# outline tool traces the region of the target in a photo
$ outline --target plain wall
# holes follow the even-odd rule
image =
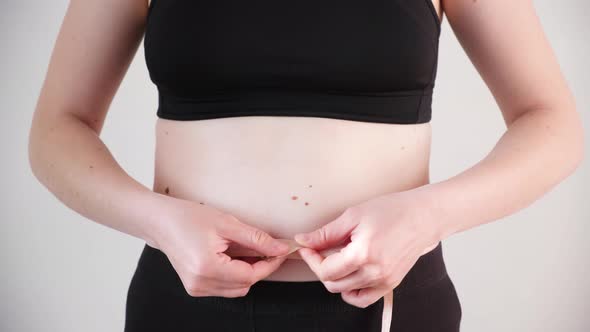
[[[59,331],[63,332],[123,331],[126,292],[143,244],[140,240],[88,220],[64,206],[33,177],[28,165],[27,142],[32,115],[58,31],[67,7],[67,1],[1,0],[0,23],[0,105],[2,112],[0,138],[3,193],[0,212],[0,331]],[[443,250],[449,273],[454,281],[463,307],[462,331],[566,331],[577,332],[590,331],[589,305],[590,299],[590,209],[587,204],[590,167],[586,158],[577,172],[527,208],[505,218],[454,235],[444,241]],[[503,133],[504,126],[500,111],[487,88],[460,46],[445,18],[442,26],[438,72],[433,104],[433,140],[431,164],[431,181],[436,182],[452,176],[473,165],[488,153]],[[113,102],[101,137],[126,171],[146,186],[151,187],[153,174],[156,89],[149,80],[141,46]],[[539,0],[534,2],[546,33],[556,53],[588,128],[589,87],[590,29],[587,21],[590,5],[587,1],[559,1]],[[522,56],[535,57],[523,49]]]

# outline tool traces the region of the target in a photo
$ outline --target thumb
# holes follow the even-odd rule
[[[266,256],[277,256],[285,254],[289,251],[289,245],[280,240],[274,238],[264,231],[239,221],[235,216],[231,216],[221,223],[219,235],[225,238],[233,241],[243,246],[254,250]]]
[[[316,250],[320,250],[332,247],[344,241],[348,237],[350,233],[358,224],[357,219],[352,217],[350,213],[344,212],[338,218],[316,230],[308,233],[304,233],[296,234],[294,238],[301,245],[312,248]]]

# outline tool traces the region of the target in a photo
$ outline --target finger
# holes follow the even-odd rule
[[[352,290],[376,286],[383,281],[379,277],[379,267],[376,265],[367,265],[343,278],[336,280],[323,282],[324,284],[329,291],[333,293],[339,293]]]
[[[225,276],[201,276],[197,277],[198,282],[196,284],[205,289],[212,289],[219,290],[249,287],[256,282],[268,276],[270,273],[260,273],[257,276],[256,267],[252,267],[251,271],[251,276],[245,281],[228,280]],[[253,266],[256,264],[257,266],[267,264],[270,266],[271,273],[278,268],[288,257],[280,257],[270,257],[266,259],[255,261],[251,263],[245,263]]]
[[[228,247],[228,249],[223,252],[229,256],[234,257],[238,257],[251,256],[249,257],[263,256],[261,253],[255,250],[240,246],[235,243],[230,243]]]
[[[304,246],[319,250],[336,245],[345,240],[359,223],[358,218],[355,218],[348,208],[347,210],[334,220],[318,229],[313,232],[296,234],[294,238],[298,243]]]
[[[186,268],[186,266],[178,263],[172,256],[169,259],[178,277],[181,281],[187,293],[192,296],[196,296],[193,294],[198,294],[198,296],[206,296],[211,291],[215,291],[222,288],[232,287],[236,288],[249,286],[249,284],[231,279],[227,279],[216,277],[207,276],[207,271],[200,270],[200,272],[196,273]],[[217,260],[210,263],[206,263],[205,265],[210,268],[219,264]],[[231,259],[230,257],[218,257],[221,261]]]
[[[260,260],[252,264],[236,259],[234,259],[222,253],[217,254],[221,259],[220,263],[216,265],[214,277],[229,284],[234,283],[240,284],[243,286],[249,286],[261,279],[269,275],[281,265],[287,258],[287,256],[278,256]]]
[[[243,287],[251,285],[254,281],[254,270],[251,264],[242,260],[233,258],[223,253],[217,253],[217,258],[211,263],[211,273],[207,274],[209,278],[215,279],[227,284],[237,284]]]
[[[250,289],[250,287],[244,287],[242,288],[222,289],[218,290],[217,292],[218,296],[220,296],[228,298],[233,298],[246,296]]]
[[[355,243],[351,243],[340,251],[326,257],[318,267],[318,275],[321,276],[321,280],[325,281],[332,280],[336,280],[345,277],[361,268],[362,265],[366,263],[364,258],[356,248],[360,246],[359,242]]]
[[[264,255],[259,252],[239,245],[235,243],[230,243],[228,247],[224,252],[226,254],[232,257],[244,257],[248,256],[255,257],[264,257],[262,256],[271,257],[275,256],[270,256]],[[278,240],[288,245],[290,249],[284,254],[277,256],[288,255],[294,253],[298,249],[302,247],[295,241],[291,239],[285,238],[278,238]],[[295,258],[295,255],[291,256]]]
[[[348,291],[342,292],[341,295],[342,299],[346,302],[361,308],[365,308],[379,300],[379,299],[392,290],[389,286],[385,285],[377,286]]]
[[[218,280],[207,277],[202,276],[192,277],[184,277],[187,275],[179,276],[183,285],[185,291],[189,296],[196,297],[213,296],[217,296],[225,291],[238,288],[243,288],[247,286],[241,285],[233,285],[233,287],[229,287],[229,285]]]
[[[223,221],[219,223],[218,229],[218,233],[220,236],[233,241],[247,248],[252,249],[266,256],[278,256],[286,253],[290,247],[284,242],[274,238],[264,231],[242,222],[232,215],[228,215]]]
[[[248,287],[254,284],[248,280],[244,281],[228,280],[224,277],[220,278],[217,276],[212,277],[208,276],[198,276],[199,284],[208,285],[204,288],[221,290],[224,289],[231,289]]]
[[[245,296],[252,284],[268,276],[280,266],[287,258],[287,256],[282,256],[280,257],[272,257],[265,260],[261,260],[251,265],[250,274],[246,281],[240,280],[233,280],[221,275],[221,277],[209,277],[203,276],[199,278],[203,285],[206,283],[207,294],[216,296],[233,297]],[[233,264],[230,262],[225,264],[226,266]],[[207,295],[198,295],[201,296],[209,296]],[[249,265],[249,264],[244,262],[244,264]]]
[[[316,251],[312,249],[303,247],[305,248],[299,248],[298,252],[300,256],[307,264],[317,277],[321,280],[320,275],[320,268],[321,262],[325,259],[322,255]]]
[[[261,260],[253,264],[252,266],[254,270],[254,282],[256,282],[267,277],[279,267],[288,257],[288,255],[281,256],[276,256]]]

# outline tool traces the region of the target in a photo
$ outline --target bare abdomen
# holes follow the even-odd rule
[[[312,231],[336,218],[348,207],[380,195],[410,189],[428,183],[431,128],[429,123],[408,125],[374,123],[311,117],[272,117],[249,116],[196,121],[176,121],[157,119],[156,160],[154,191],[176,197],[206,204],[233,215],[244,222],[264,230],[274,237],[292,239],[295,233]],[[289,259],[266,280],[302,281],[318,279],[303,260]]]

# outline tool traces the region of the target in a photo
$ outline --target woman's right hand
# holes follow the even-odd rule
[[[158,206],[158,229],[149,229],[150,239],[146,241],[147,244],[165,253],[181,280],[187,293],[192,296],[209,296],[238,297],[246,295],[253,284],[269,275],[278,268],[287,257],[289,246],[265,232],[242,222],[232,215],[206,205],[162,195],[162,204]],[[260,260],[252,264],[231,257],[224,253],[232,242],[244,247],[260,252],[262,256],[281,256]]]

